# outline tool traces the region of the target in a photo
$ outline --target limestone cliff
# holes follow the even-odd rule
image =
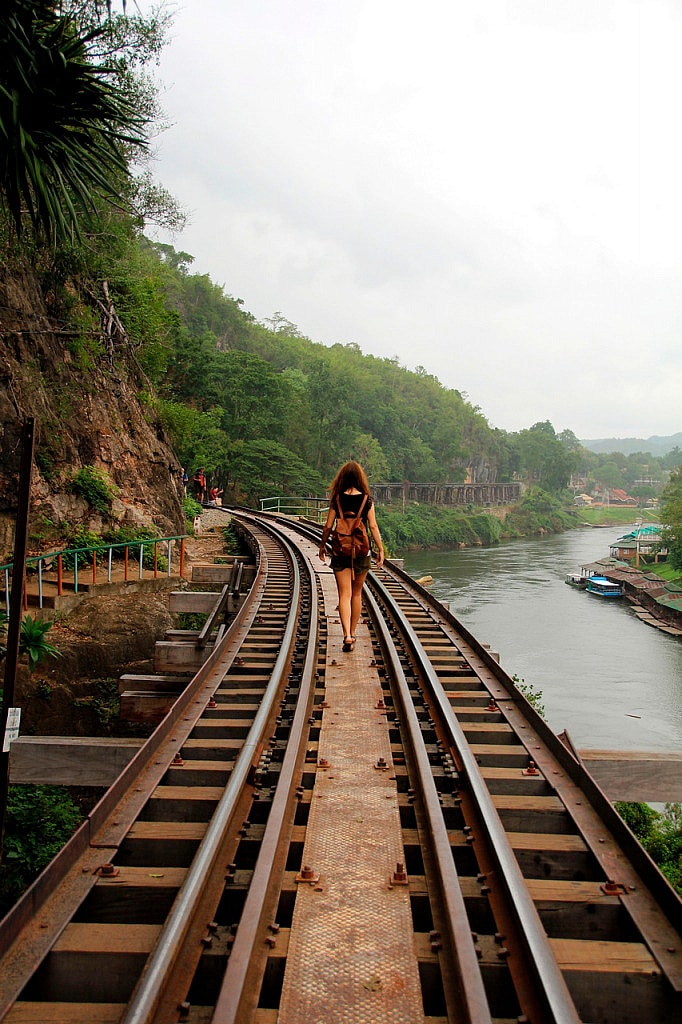
[[[97,355],[97,345],[76,351],[68,323],[51,315],[36,275],[29,269],[11,272],[0,264],[0,560],[11,554],[15,518],[20,434],[24,418],[33,417],[37,423],[30,524],[34,550],[42,538],[53,544],[78,523],[99,534],[106,525],[154,526],[164,535],[185,532],[181,501],[180,467],[152,407],[144,399],[149,390],[131,352],[117,351],[111,359]],[[107,524],[71,487],[74,472],[87,465],[103,469],[118,490]]]

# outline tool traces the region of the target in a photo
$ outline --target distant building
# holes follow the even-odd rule
[[[637,505],[637,499],[627,494],[625,490],[617,488],[612,488],[608,493],[608,500],[610,504],[630,505],[635,506]]]
[[[640,560],[651,562],[665,561],[668,553],[662,542],[660,525],[642,525],[636,527],[629,533],[618,539],[610,548],[611,557],[627,562],[634,562],[637,566]]]

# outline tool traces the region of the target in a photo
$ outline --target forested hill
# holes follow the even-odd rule
[[[613,438],[582,440],[581,444],[590,451],[598,454],[615,452],[619,452],[628,455],[639,453],[649,453],[655,456],[664,456],[676,449],[682,448],[682,431],[673,435],[665,436],[651,436],[647,439],[639,438]]]
[[[203,465],[224,487],[236,489],[249,499],[267,492],[309,491],[320,493],[340,463],[352,456],[363,462],[372,480],[460,481],[466,477],[492,479],[510,472],[507,436],[492,429],[477,408],[428,373],[405,369],[396,361],[365,354],[354,344],[327,346],[309,340],[281,315],[262,325],[206,276],[190,274],[187,256],[159,245],[150,247],[158,256],[159,283],[176,318],[171,319],[164,350],[154,353],[162,416],[185,466]]]

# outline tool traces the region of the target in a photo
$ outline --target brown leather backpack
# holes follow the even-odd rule
[[[351,519],[344,518],[337,497],[336,504],[337,516],[334,530],[331,540],[332,555],[349,557],[351,561],[351,567],[357,557],[367,556],[370,551],[370,543],[366,528],[361,519],[363,510],[369,495],[365,494],[357,515]]]

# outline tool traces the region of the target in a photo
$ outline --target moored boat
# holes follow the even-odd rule
[[[565,578],[564,582],[568,585],[581,589],[586,589],[588,584],[588,577],[579,571],[574,573],[568,573]]]
[[[601,597],[614,598],[619,598],[623,596],[623,589],[620,584],[612,581],[603,576],[591,576],[587,581],[586,591]]]

